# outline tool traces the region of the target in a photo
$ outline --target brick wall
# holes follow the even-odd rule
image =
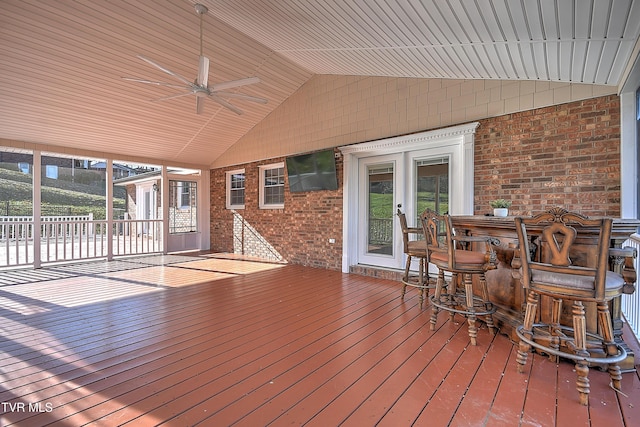
[[[511,213],[526,215],[542,211],[551,206],[559,205],[591,215],[620,216],[620,136],[619,97],[608,95],[601,97],[480,120],[475,139],[475,213],[481,215],[490,212],[489,201],[496,198],[505,198],[513,201]],[[227,168],[211,170],[211,237],[212,251],[240,253],[251,245],[253,251],[300,264],[337,270],[341,269],[342,235],[342,160],[338,159],[339,190],[290,194],[285,184],[285,208],[280,210],[258,210],[258,165],[284,161],[284,157]],[[244,167],[246,176],[246,208],[236,213],[225,209],[225,171]],[[238,235],[238,222],[242,222],[245,235],[256,235],[256,239],[241,246],[234,237],[234,223]],[[328,244],[328,238],[336,238],[336,244]]]
[[[255,162],[239,166],[211,170],[211,247],[213,251],[236,253],[259,257],[275,261],[285,260],[290,263],[336,270],[341,270],[342,242],[342,158],[336,159],[339,188],[334,191],[317,191],[291,194],[288,190],[288,182],[285,180],[285,194],[284,209],[259,209],[259,183],[258,166],[265,164],[283,162],[286,158],[275,158],[267,161]],[[235,211],[227,210],[225,206],[226,191],[225,187],[226,171],[245,168],[245,209]],[[335,243],[329,243],[329,239],[335,239]]]
[[[491,211],[489,201],[496,198],[504,198],[514,202],[509,213],[527,215],[540,212],[551,206],[558,205],[592,216],[620,216],[620,110],[619,97],[612,95],[490,118],[482,120],[477,130],[475,142],[475,214],[483,214]]]

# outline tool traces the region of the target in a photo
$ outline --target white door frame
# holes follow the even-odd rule
[[[470,123],[432,131],[428,131],[404,136],[388,138],[354,145],[339,147],[344,157],[343,209],[343,237],[342,272],[349,273],[350,266],[360,264],[358,249],[358,228],[361,199],[358,194],[360,185],[359,166],[361,158],[400,153],[409,153],[417,151],[431,150],[441,156],[448,155],[450,160],[450,199],[449,212],[456,215],[473,214],[474,210],[474,137],[478,122]],[[398,176],[407,172],[398,171]]]
[[[156,181],[149,181],[136,184],[136,219],[141,220],[153,220],[157,219],[157,192],[152,188]],[[145,206],[145,194],[149,193],[149,218],[146,217]],[[143,223],[143,232],[148,233],[148,223]]]
[[[200,170],[198,174],[175,174],[167,173],[165,168],[162,178],[163,212],[164,221],[165,247],[164,252],[176,252],[192,250],[208,250],[210,247],[210,237],[209,233],[210,227],[208,211],[210,205],[209,188],[209,170]],[[180,181],[193,181],[197,183],[197,209],[196,213],[197,227],[197,232],[169,234],[169,180]]]

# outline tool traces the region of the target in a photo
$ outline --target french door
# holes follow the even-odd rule
[[[405,213],[410,226],[420,227],[419,216],[427,208],[443,213],[449,211],[449,156],[434,156],[431,152],[414,151],[399,154],[361,158],[359,162],[359,202],[358,257],[359,263],[390,268],[403,268],[405,260],[400,227],[396,214],[398,209]]]
[[[426,207],[456,215],[473,215],[474,185],[474,136],[478,123],[474,122],[447,128],[339,147],[344,156],[344,183],[343,248],[342,271],[349,272],[352,266],[360,264],[392,268],[403,268],[404,257],[398,219],[394,216],[399,207],[404,211],[411,226],[418,226],[419,215]]]
[[[396,268],[401,261],[399,252],[402,252],[402,242],[397,241],[396,206],[400,203],[399,197],[404,191],[404,180],[398,175],[404,170],[402,154],[399,154],[364,158],[360,159],[359,172],[359,200],[358,257],[360,263],[385,267]]]

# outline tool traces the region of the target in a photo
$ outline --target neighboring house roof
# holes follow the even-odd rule
[[[136,175],[126,177],[114,180],[112,184],[120,186],[125,186],[131,184],[138,184],[146,182],[156,181],[161,178],[161,171],[152,171],[150,172],[144,173]]]
[[[113,167],[113,168],[131,173],[136,173],[135,169],[127,166],[115,163],[114,162]],[[99,169],[103,170],[106,169],[106,162],[102,161],[98,162],[97,162],[90,164],[90,169]]]

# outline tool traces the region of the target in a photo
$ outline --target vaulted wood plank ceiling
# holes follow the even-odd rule
[[[61,0],[53,2],[34,0],[1,0],[0,5],[0,138],[165,160],[169,162],[208,165],[316,74],[465,79],[518,79],[575,82],[618,86],[624,77],[640,33],[640,0],[550,0],[528,1],[492,0],[348,0],[301,1],[295,0],[200,0],[210,11],[203,16],[203,54],[211,59],[209,84],[255,76],[262,82],[240,88],[236,91],[269,100],[266,105],[234,99],[230,101],[245,111],[241,116],[207,100],[203,114],[196,115],[194,95],[155,102],[149,101],[176,93],[172,88],[125,81],[122,76],[180,83],[136,57],[141,54],[190,80],[197,76],[200,35],[194,0]]]

